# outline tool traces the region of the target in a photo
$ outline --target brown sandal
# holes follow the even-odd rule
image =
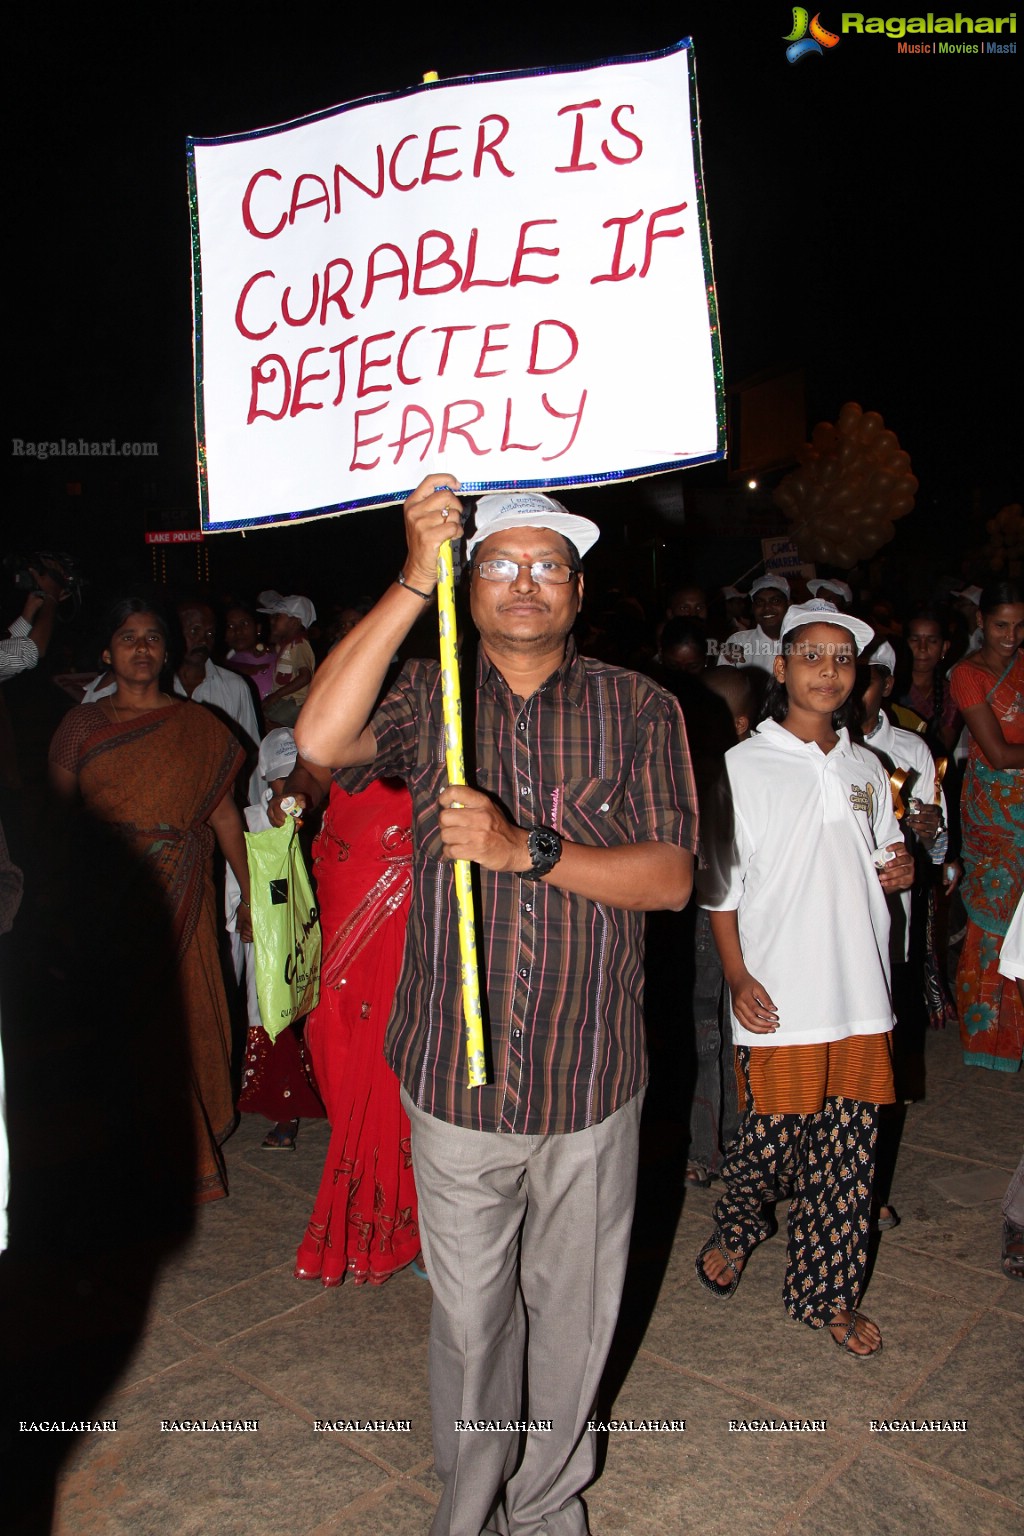
[[[746,1261],[746,1255],[731,1257],[725,1247],[720,1234],[716,1232],[708,1239],[699,1252],[695,1261],[695,1268],[698,1279],[704,1288],[717,1297],[724,1299],[730,1298],[736,1292]],[[708,1276],[704,1269],[703,1262],[704,1258],[713,1251],[717,1251],[723,1259],[728,1270],[732,1272],[732,1279],[725,1285],[720,1285]]]
[[[872,1321],[853,1308],[849,1313],[850,1322],[840,1338],[831,1329],[842,1325],[841,1319],[837,1317],[827,1324],[833,1341],[845,1353],[853,1358],[860,1359],[870,1358],[882,1350],[882,1339],[872,1348],[863,1351],[850,1348],[850,1341],[857,1336],[858,1325],[862,1322],[868,1323]]]

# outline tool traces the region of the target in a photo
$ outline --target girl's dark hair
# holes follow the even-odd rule
[[[104,645],[108,647],[114,635],[132,615],[140,613],[152,613],[169,651],[171,643],[171,631],[166,617],[157,603],[150,599],[139,596],[129,596],[116,601],[108,611],[103,626]]]
[[[770,718],[781,725],[786,720],[789,710],[789,698],[785,685],[777,680],[773,674],[768,686],[758,723]],[[848,697],[832,714],[832,728],[837,731],[849,726],[855,715],[855,689]],[[787,633],[783,641],[782,654],[787,655],[792,653],[796,639],[806,625],[800,625]],[[809,622],[815,623],[832,623],[831,614]],[[836,627],[845,627],[839,622]]]
[[[951,644],[954,638],[954,621],[948,609],[934,605],[922,605],[915,608],[903,626],[903,635],[905,643],[911,625],[918,622],[928,622],[936,626],[944,642]]]
[[[951,620],[948,611],[936,606],[917,607],[905,625],[902,642],[897,648],[897,669],[894,696],[900,703],[905,703],[913,682],[913,659],[908,640],[910,626],[917,622],[929,622],[936,626],[943,641],[949,646],[953,639]],[[932,675],[932,718],[927,723],[926,739],[933,752],[943,756],[945,750],[938,742],[937,731],[946,707],[948,686],[941,656]]]
[[[989,584],[983,589],[978,605],[980,611],[987,616],[996,608],[1005,605],[1024,605],[1024,590],[1019,583],[1004,581]]]
[[[260,615],[253,603],[244,599],[230,598],[223,603],[223,612],[225,616],[230,612],[235,610],[243,612],[259,626],[264,615]]]

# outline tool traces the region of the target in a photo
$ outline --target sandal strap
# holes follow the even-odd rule
[[[722,1298],[727,1298],[733,1295],[738,1285],[747,1255],[738,1255],[735,1261],[726,1248],[723,1234],[717,1230],[705,1243],[698,1254],[695,1263],[697,1277],[702,1286],[712,1294]],[[704,1259],[712,1252],[718,1252],[731,1276],[726,1284],[720,1284],[718,1280],[711,1280],[704,1269]]]
[[[732,1273],[737,1281],[740,1277],[741,1271],[734,1260],[725,1248],[721,1241],[717,1241],[715,1246],[723,1259],[727,1267]]]
[[[850,1321],[841,1338],[837,1339],[833,1333],[833,1337],[838,1346],[849,1353],[862,1357],[860,1351],[849,1350],[850,1341],[856,1337],[859,1324],[861,1320],[868,1321],[858,1309],[850,1309]],[[830,1328],[841,1325],[838,1318],[834,1317],[829,1324]],[[875,1353],[881,1348],[880,1343],[876,1349],[869,1349],[864,1358]]]

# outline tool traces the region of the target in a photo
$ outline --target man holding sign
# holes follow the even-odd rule
[[[588,1525],[580,1494],[594,1475],[595,1435],[587,1428],[619,1309],[634,1201],[639,1123],[647,1072],[641,1008],[644,911],[682,908],[690,897],[697,806],[682,720],[676,701],[645,678],[578,655],[570,633],[583,595],[580,557],[598,539],[598,527],[536,491],[483,496],[469,540],[471,616],[480,638],[474,687],[466,686],[471,787],[446,783],[441,673],[436,662],[411,662],[370,719],[389,661],[434,592],[439,547],[463,532],[455,478],[435,473],[405,503],[407,556],[395,583],[319,669],[295,733],[303,757],[332,769],[366,764],[365,781],[385,774],[405,779],[413,797],[415,886],[404,963],[385,1043],[410,1119],[424,1253],[434,1294],[430,1360],[435,1460],[444,1488],[432,1536],[584,1536]],[[467,1087],[456,904],[450,864],[459,859],[476,865],[481,893],[476,918],[490,1072],[485,1087]]]

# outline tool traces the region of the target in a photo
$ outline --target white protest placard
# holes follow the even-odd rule
[[[762,553],[762,561],[766,572],[798,571],[802,563],[796,540],[788,536],[763,537],[761,541]]]
[[[389,98],[358,101],[281,127],[215,140],[188,140],[192,218],[197,430],[203,529],[214,531],[284,522],[400,501],[431,467],[445,467],[472,491],[511,486],[578,485],[648,474],[721,457],[725,449],[721,361],[699,147],[692,47],[687,40],[672,49],[584,68],[437,82]]]

